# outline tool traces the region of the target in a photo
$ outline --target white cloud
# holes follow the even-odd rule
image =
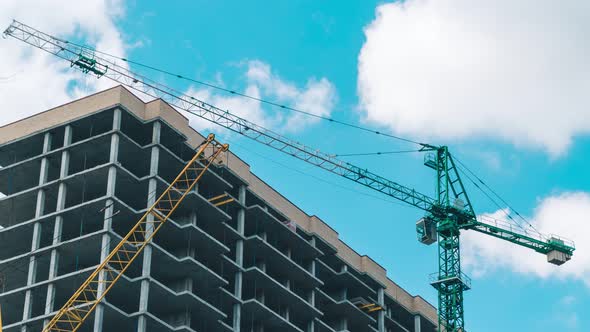
[[[308,79],[304,87],[299,87],[293,83],[283,79],[273,72],[269,64],[257,60],[253,60],[245,63],[246,68],[245,77],[246,86],[242,93],[260,99],[268,99],[282,104],[291,107],[321,116],[330,116],[336,99],[336,92],[332,83],[326,78],[317,79],[312,77]],[[298,113],[283,111],[273,107],[266,107],[259,101],[221,93],[209,88],[198,89],[193,86],[187,90],[187,94],[223,109],[264,127],[282,132],[296,132],[318,122],[320,119]],[[206,121],[196,117],[191,117],[191,125],[198,130],[218,130],[217,127]],[[216,75],[218,83],[224,82],[220,76]]]
[[[432,140],[457,140],[475,137],[487,137],[510,142],[516,145],[542,149],[555,157],[565,153],[574,136],[590,133],[590,71],[588,33],[590,29],[590,2],[583,0],[560,1],[546,0],[506,0],[490,1],[458,0],[408,0],[380,5],[376,11],[376,19],[365,28],[366,39],[358,58],[358,91],[360,98],[360,106],[369,122],[387,127],[397,133]]]
[[[590,213],[590,192],[568,192],[557,195],[548,197],[540,201],[534,212],[531,222],[539,232],[546,234],[558,234],[574,241],[577,246],[572,259],[561,266],[552,265],[546,261],[546,256],[525,248],[488,236],[471,231],[462,232],[462,255],[464,266],[476,277],[501,269],[510,269],[520,274],[529,275],[534,275],[544,278],[571,279],[582,281],[590,288],[590,244],[587,240],[587,236],[590,232],[590,224],[586,221]],[[503,220],[504,212],[500,210],[486,216]],[[563,301],[571,302],[570,298]]]
[[[88,94],[115,85],[112,81],[105,78],[98,80],[95,77],[81,74],[69,68],[69,64],[50,55],[14,39],[8,38],[0,40],[0,78],[0,98],[4,110],[0,118],[0,124],[5,124],[42,111]],[[123,56],[127,48],[114,21],[124,15],[123,1],[115,0],[89,0],[74,3],[68,0],[50,1],[16,0],[7,0],[0,3],[0,27],[2,31],[15,19],[55,36],[80,40],[103,51]]]

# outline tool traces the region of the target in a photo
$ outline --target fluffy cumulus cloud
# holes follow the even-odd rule
[[[545,150],[554,157],[564,154],[576,135],[583,135],[590,132],[590,70],[588,34],[590,27],[590,2],[585,0],[556,1],[552,0],[508,0],[486,1],[460,0],[408,0],[380,5],[376,11],[376,17],[365,29],[366,40],[358,57],[358,89],[360,104],[367,121],[387,127],[398,133],[422,138],[450,140],[484,137],[510,142],[518,146]]]
[[[575,241],[576,249],[571,260],[562,266],[556,266],[548,263],[544,255],[537,254],[528,249],[516,246],[507,242],[471,231],[464,232],[462,236],[462,251],[464,264],[476,278],[499,269],[510,269],[525,275],[534,275],[544,278],[552,278],[578,280],[583,282],[590,288],[590,243],[586,238],[590,230],[590,225],[587,221],[590,210],[590,192],[566,192],[558,195],[550,196],[540,201],[531,218],[531,224],[540,232],[546,234],[555,233]],[[504,219],[504,211],[497,211],[483,217],[498,219]]]
[[[14,39],[0,39],[0,98],[3,110],[0,116],[0,124],[5,124],[42,111],[96,91],[112,86],[112,82],[106,79],[97,80],[93,77],[86,76],[69,69],[69,65],[63,61]],[[75,38],[104,51],[123,56],[127,48],[115,24],[116,20],[124,15],[124,1],[114,0],[90,0],[73,3],[67,0],[45,1],[21,0],[6,0],[0,2],[0,27],[2,31],[15,19],[53,35],[63,38]]]
[[[282,78],[273,72],[270,64],[257,60],[251,60],[242,64],[244,68],[245,87],[242,93],[259,99],[269,99],[290,107],[301,110],[320,116],[329,116],[333,109],[336,98],[336,91],[332,83],[326,78],[317,79],[312,77],[308,79],[304,86],[299,86]],[[284,112],[275,108],[266,107],[259,101],[238,96],[233,96],[207,88],[200,89],[193,86],[188,89],[187,94],[221,108],[259,125],[285,133],[299,131],[318,122],[318,118],[293,112]],[[196,117],[191,117],[191,125],[197,129],[202,130],[213,129],[218,130],[211,123]],[[219,78],[219,84],[224,85]]]

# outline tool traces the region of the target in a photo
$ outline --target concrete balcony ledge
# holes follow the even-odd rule
[[[268,275],[257,267],[251,267],[245,270],[245,277],[255,282],[258,288],[265,290],[265,296],[269,296],[286,300],[288,299],[289,307],[299,314],[301,318],[309,320],[322,315],[322,312],[317,309],[304,299]]]
[[[224,273],[235,273],[240,271],[244,272],[244,268],[240,266],[231,258],[225,255],[223,255],[223,260],[222,264],[223,264]]]
[[[412,332],[409,330],[394,319],[391,317],[387,315],[385,315],[385,324],[386,328],[393,330],[391,331],[395,331]]]
[[[323,311],[325,319],[334,320],[341,318],[345,318],[349,320],[349,326],[353,326],[357,327],[362,326],[365,330],[371,325],[376,323],[376,319],[368,315],[353,304],[347,300],[343,300],[337,301],[321,290],[316,290],[317,297],[316,299],[319,309]],[[341,331],[340,329],[335,331]]]
[[[242,316],[246,326],[248,325],[248,316],[258,322],[263,322],[265,327],[275,328],[282,332],[305,332],[299,328],[255,299],[254,299],[244,301],[242,308],[243,311]]]
[[[260,236],[253,236],[247,237],[245,241],[245,262],[247,263],[248,258],[263,257],[265,262],[274,269],[280,269],[283,274],[288,275],[291,280],[304,284],[307,288],[311,288],[319,286],[323,284],[321,280],[317,278],[305,269],[293,261],[284,254],[265,241]]]
[[[215,322],[213,326],[207,326],[206,329],[196,330],[186,324],[177,326],[173,326],[155,316],[149,312],[143,313],[147,319],[147,331],[169,332],[229,332],[233,331],[231,327],[227,326],[226,324],[221,321]],[[136,328],[129,330],[127,331],[132,331]]]
[[[358,326],[368,326],[376,323],[376,319],[368,315],[358,308],[348,300],[344,300],[326,306],[323,311],[326,316],[337,317],[346,317],[349,321],[349,325]]]
[[[321,256],[323,253],[298,234],[290,229],[286,224],[278,219],[259,205],[252,205],[247,207],[246,212],[246,219],[250,222],[246,230],[246,234],[256,233],[263,229],[268,233],[271,233],[278,237],[279,244],[287,246],[290,248],[298,248],[291,252],[299,257],[304,257],[308,259],[316,258]]]
[[[222,307],[229,307],[235,304],[242,304],[243,302],[244,301],[238,298],[232,293],[226,289],[222,287],[220,289],[219,287],[220,295],[220,302]]]
[[[318,318],[316,318],[315,323],[316,321],[315,327],[315,331],[313,332],[336,332],[336,330],[335,330],[326,323],[320,319]]]
[[[175,291],[155,279],[150,278],[150,287],[148,305],[148,311],[157,316],[161,314],[173,313],[177,312],[180,313],[185,312],[188,307],[191,316],[197,321],[208,323],[205,325],[216,325],[216,321],[226,319],[227,315],[220,310],[189,290]],[[193,287],[199,288],[200,284]]]
[[[376,291],[370,287],[347,270],[343,271],[336,271],[321,260],[317,260],[316,270],[317,268],[317,274],[322,281],[324,281],[326,285],[329,285],[329,289],[354,288],[359,296],[368,297],[376,297],[377,295]]]

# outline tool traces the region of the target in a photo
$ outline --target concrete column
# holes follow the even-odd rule
[[[348,330],[348,321],[346,317],[343,317],[340,321],[340,327],[338,327],[342,330]]]
[[[138,317],[137,332],[145,332],[147,328],[147,318],[145,314],[148,308],[150,283],[149,279],[151,271],[152,255],[153,246],[147,244],[143,251],[143,259],[141,289],[140,297],[139,312],[142,314]],[[156,193],[157,183],[156,176],[158,171],[159,155],[160,150],[158,146],[153,146],[151,150],[150,171],[150,178],[148,186],[147,207],[149,208],[154,204],[157,197]],[[157,121],[153,123],[152,136],[152,143],[156,144],[160,142],[161,124]],[[146,236],[150,236],[153,231],[153,225],[148,226]],[[154,218],[151,214],[147,216],[148,222],[152,222]]]
[[[241,320],[241,304],[235,303],[233,309],[233,330],[236,332],[240,332]],[[234,294],[238,299],[242,299],[242,291],[243,275],[241,271],[237,271],[235,275]],[[235,259],[238,266],[243,267],[243,253],[244,243],[242,239],[236,241],[236,255]],[[239,234],[244,235],[245,225],[245,211],[242,207],[237,214],[237,230]],[[246,186],[243,185],[239,187],[238,200],[241,204],[246,205]]]
[[[106,232],[102,235],[101,246],[100,261],[103,262],[110,252],[110,245],[111,239],[108,231],[112,229],[112,216],[114,212],[114,201],[111,199],[107,199],[105,203],[106,208],[104,212],[104,217],[103,228]],[[111,135],[111,142],[109,160],[110,163],[115,163],[118,161],[119,145],[119,136],[117,132],[120,128],[121,124],[121,109],[115,109],[113,113],[113,129],[116,132]],[[110,198],[115,195],[117,170],[115,166],[110,166],[108,171],[107,190],[106,196]],[[94,332],[102,332],[104,312],[104,304],[98,304],[95,310],[95,317],[93,329]],[[101,283],[98,288],[97,296],[101,296],[105,289],[105,285]],[[106,280],[106,275],[104,271],[99,274],[99,280]]]
[[[419,315],[415,315],[414,318],[414,332],[421,332],[421,316]]]
[[[348,329],[348,321],[346,317],[342,317],[340,323],[340,327],[341,329],[346,330]],[[346,287],[344,287],[341,291],[341,300],[346,300],[348,296],[347,297],[348,292]],[[346,272],[348,269],[347,265],[343,265],[341,269],[342,272]]]
[[[384,288],[379,288],[377,292],[377,297],[378,305],[382,307],[383,309],[378,312],[378,331],[381,332],[386,332],[385,327],[385,313]]]
[[[62,152],[61,156],[60,179],[62,179],[68,176],[69,169],[70,153],[67,147],[71,145],[72,137],[72,127],[68,124],[64,130],[64,140],[63,145],[65,148]],[[51,281],[58,276],[59,252],[57,249],[52,249],[49,268],[49,276],[48,280]],[[45,309],[45,314],[49,314],[58,308],[54,308],[55,293],[56,291],[54,283],[49,283],[47,291]],[[65,206],[65,201],[67,193],[67,188],[64,182],[60,182],[58,189],[56,212],[63,210]],[[63,218],[60,214],[55,219],[52,245],[58,245],[61,241]],[[44,324],[50,323],[49,322],[48,318],[44,322]]]
[[[284,284],[283,284],[287,289],[292,290],[292,286],[291,279],[290,280],[288,276],[284,281]],[[292,251],[290,247],[288,247],[285,252],[285,254],[290,260],[292,257]],[[288,320],[289,312],[289,308],[285,309],[287,310],[286,315],[287,313],[287,318]]]
[[[27,286],[31,286],[36,282],[37,264],[36,256],[32,255],[30,258],[27,279]],[[31,250],[32,252],[39,249],[42,228],[41,223],[37,221],[34,224],[31,246]],[[45,193],[44,189],[39,189],[37,193],[35,215],[35,219],[40,217],[44,214]],[[32,292],[30,289],[25,292],[25,297],[23,315],[23,320],[31,318],[32,304]],[[38,184],[41,186],[47,182],[48,162],[47,157],[43,157],[41,161],[41,165]],[[48,131],[44,136],[43,153],[49,152],[51,148],[51,135]],[[21,331],[26,331],[29,329],[25,326],[21,327]]]
[[[316,294],[315,289],[313,289],[309,292],[308,297],[308,301],[314,308],[315,306],[315,302]],[[310,263],[310,265],[308,270],[314,277],[316,274],[316,259],[313,259]],[[315,320],[310,320],[312,321],[308,322],[307,328],[306,332],[314,332],[315,330]],[[310,241],[310,244],[315,247],[316,245],[316,238],[312,237]]]

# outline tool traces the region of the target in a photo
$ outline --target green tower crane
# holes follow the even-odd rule
[[[82,72],[95,74],[97,78],[105,77],[145,95],[164,100],[176,108],[190,113],[270,147],[425,211],[425,216],[416,223],[418,240],[426,245],[438,242],[438,273],[431,275],[431,284],[438,292],[439,331],[465,332],[463,292],[471,288],[470,279],[462,272],[460,260],[460,233],[464,230],[471,230],[501,239],[546,255],[549,263],[560,265],[570,260],[575,248],[573,242],[554,235],[545,235],[478,217],[466,192],[454,159],[446,146],[420,145],[425,154],[424,164],[435,171],[436,198],[432,198],[367,170],[340,160],[331,155],[292,140],[240,117],[136,73],[121,64],[128,59],[120,58],[57,38],[17,21],[13,22],[3,33],[63,59]]]

